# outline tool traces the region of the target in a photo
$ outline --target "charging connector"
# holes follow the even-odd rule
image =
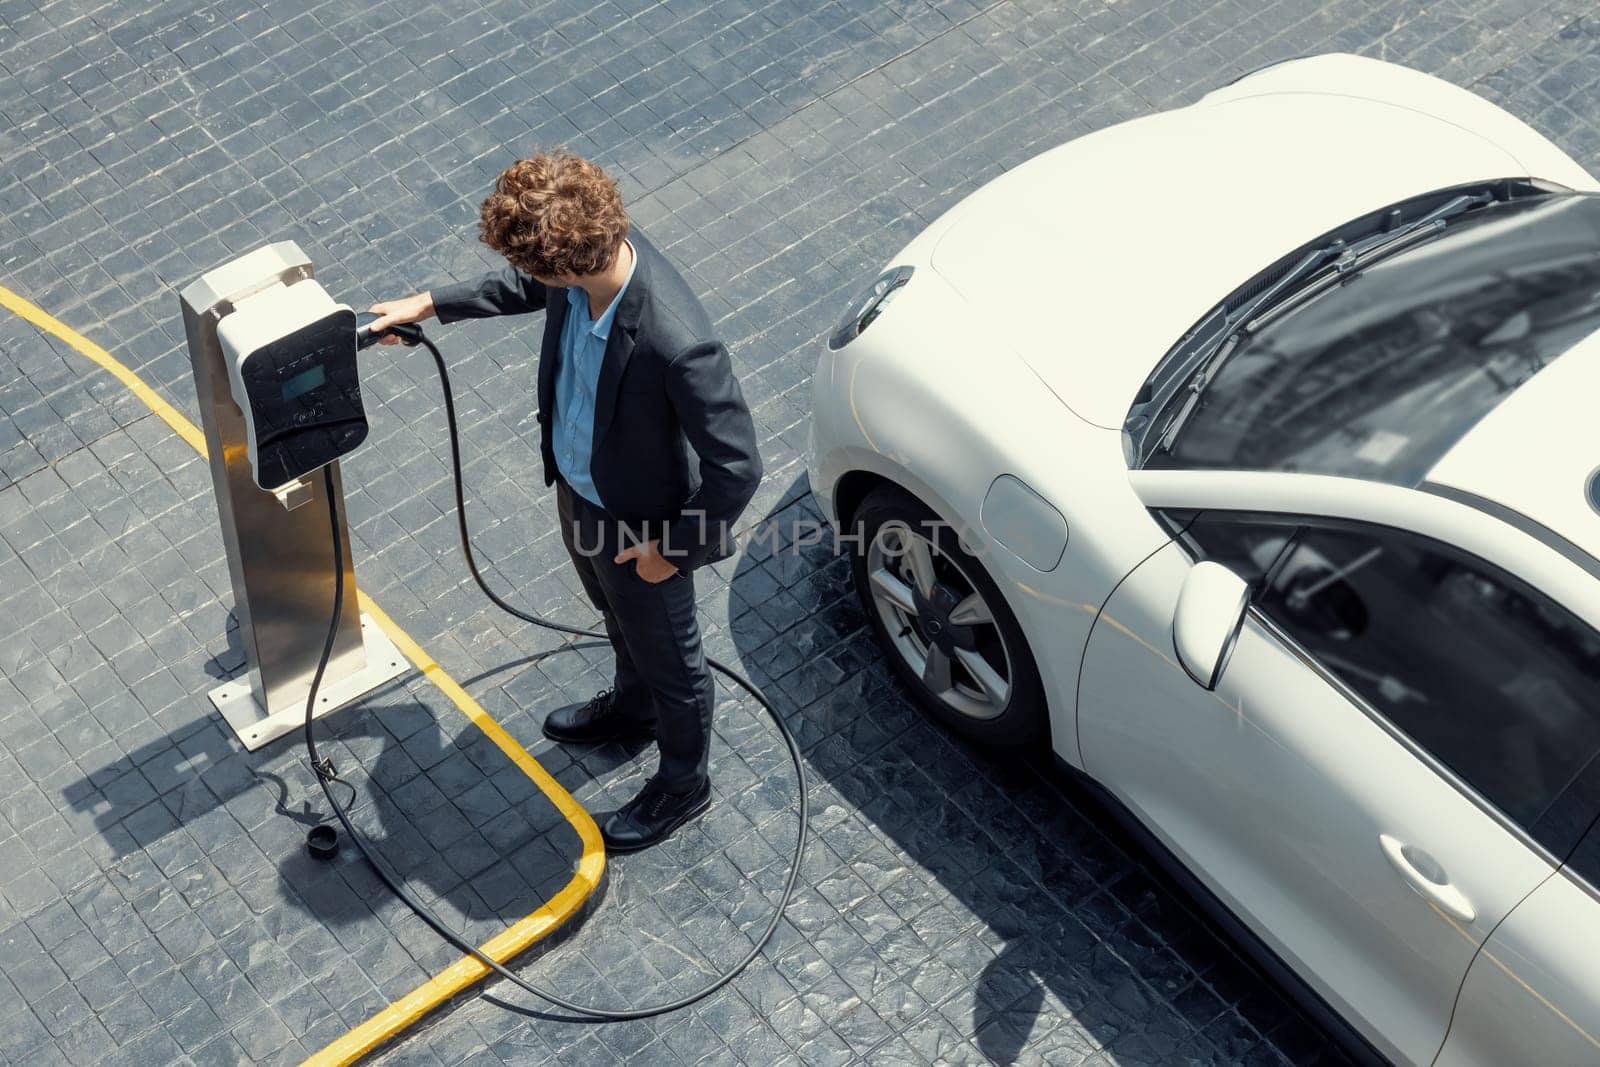
[[[414,346],[423,340],[421,325],[413,323],[396,323],[374,332],[371,325],[381,317],[377,314],[369,311],[356,313],[356,338],[358,350],[364,349],[380,341],[382,337],[391,335],[399,337],[406,346]]]

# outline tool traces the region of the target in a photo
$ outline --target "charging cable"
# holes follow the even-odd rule
[[[339,778],[330,761],[319,757],[312,721],[318,690],[331,655],[340,621],[344,591],[344,553],[339,498],[330,466],[324,467],[324,483],[328,501],[335,580],[333,606],[328,631],[307,698],[304,737],[307,754],[327,801],[349,837],[378,876],[405,905],[441,937],[511,983],[547,1003],[586,1018],[604,1021],[638,1020],[673,1012],[711,996],[741,973],[770,941],[791,899],[800,872],[809,821],[809,804],[804,769],[798,745],[781,714],[758,686],[734,668],[707,656],[707,664],[751,695],[766,710],[784,742],[794,766],[798,791],[798,829],[787,879],[770,921],[744,957],[701,989],[672,1001],[641,1007],[604,1008],[575,1003],[531,983],[481,951],[414,894],[360,834],[332,789],[333,782],[351,785]],[[603,632],[564,625],[523,611],[506,602],[489,587],[476,564],[467,523],[459,431],[449,373],[440,351],[417,324],[397,324],[387,329],[408,344],[422,343],[432,356],[441,381],[450,442],[456,511],[462,552],[473,579],[492,603],[519,620],[574,637],[607,638]],[[378,339],[369,329],[375,316],[367,312],[358,318],[358,347],[365,347]],[[570,643],[554,652],[571,651],[577,647]]]

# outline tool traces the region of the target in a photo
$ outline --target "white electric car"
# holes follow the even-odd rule
[[[1600,429],[1600,183],[1529,126],[1472,94],[1417,72],[1354,56],[1330,55],[1275,64],[1182,108],[1101,130],[1041,155],[971,195],[910,243],[846,315],[817,366],[809,480],[828,518],[860,537],[854,579],[871,622],[899,674],[933,716],[979,740],[1015,744],[1045,737],[1061,760],[1090,776],[1183,878],[1358,1055],[1413,1064],[1600,1063]]]

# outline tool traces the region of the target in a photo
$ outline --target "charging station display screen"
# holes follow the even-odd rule
[[[318,365],[298,374],[283,384],[281,391],[282,400],[287,402],[324,385],[326,381],[326,372],[324,366]]]
[[[239,370],[250,404],[256,452],[255,480],[264,488],[274,489],[303,476],[355,449],[368,433],[356,367],[354,312],[343,309],[263,346],[246,357]]]

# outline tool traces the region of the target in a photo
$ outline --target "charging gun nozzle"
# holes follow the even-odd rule
[[[357,312],[356,317],[356,332],[357,350],[363,349],[378,342],[383,336],[391,335],[398,336],[407,347],[417,344],[421,338],[421,327],[414,323],[396,323],[376,332],[372,331],[371,326],[380,316],[372,312]]]

